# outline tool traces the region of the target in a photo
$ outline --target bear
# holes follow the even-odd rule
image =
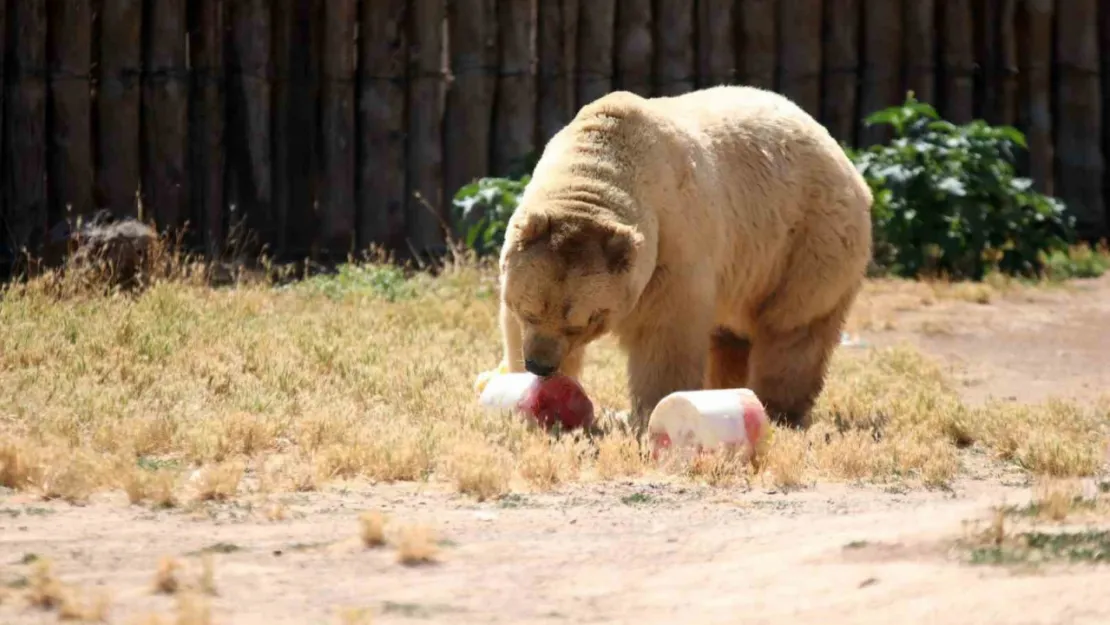
[[[772,422],[784,427],[809,428],[811,410],[824,386],[831,355],[838,344],[847,315],[863,284],[872,251],[871,190],[839,143],[811,116],[784,95],[750,85],[720,85],[668,97],[646,97],[618,89],[587,104],[546,143],[507,226],[498,262],[503,371],[580,377],[587,346],[604,334],[615,336],[625,358],[633,431],[642,435],[657,402],[674,391],[746,387],[760,398]]]

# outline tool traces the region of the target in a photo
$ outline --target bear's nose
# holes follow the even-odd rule
[[[556,371],[556,367],[539,363],[531,359],[527,359],[525,362],[525,367],[528,372],[540,377],[547,377],[551,375]]]

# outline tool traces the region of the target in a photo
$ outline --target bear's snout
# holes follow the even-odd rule
[[[541,377],[547,377],[557,372],[562,362],[564,347],[559,339],[541,334],[533,334],[525,339],[524,351],[525,369],[529,372]]]
[[[528,372],[540,377],[547,377],[555,373],[557,369],[557,367],[531,359],[525,359],[525,367]]]

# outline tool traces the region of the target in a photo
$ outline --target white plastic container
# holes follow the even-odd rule
[[[764,407],[753,391],[745,388],[734,389],[686,391],[672,393],[658,403],[649,418],[648,430],[655,458],[667,448],[685,448],[689,451],[715,450],[723,446],[750,455],[770,432],[770,424]]]
[[[520,372],[518,373],[500,373],[490,376],[485,382],[480,394],[479,403],[488,410],[499,411],[517,411],[520,402],[523,398],[527,389],[536,381],[537,376],[528,372]]]

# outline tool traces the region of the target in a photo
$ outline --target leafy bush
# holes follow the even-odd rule
[[[484,177],[464,186],[457,191],[452,201],[455,223],[464,230],[462,234],[462,243],[482,255],[499,253],[503,241],[508,220],[515,210],[526,186],[530,179],[530,174],[524,174],[519,179],[490,177]]]
[[[865,118],[868,125],[888,125],[895,131],[892,142],[849,153],[875,193],[873,212],[876,265],[903,277],[915,277],[927,272],[955,278],[981,279],[992,268],[1010,275],[1038,275],[1047,256],[1066,251],[1074,236],[1074,218],[1067,214],[1063,202],[1033,191],[1031,179],[1015,176],[1014,148],[1027,148],[1023,134],[1010,126],[991,126],[980,120],[959,126],[941,119],[931,105],[916,101],[911,92],[904,104],[876,112]]]

